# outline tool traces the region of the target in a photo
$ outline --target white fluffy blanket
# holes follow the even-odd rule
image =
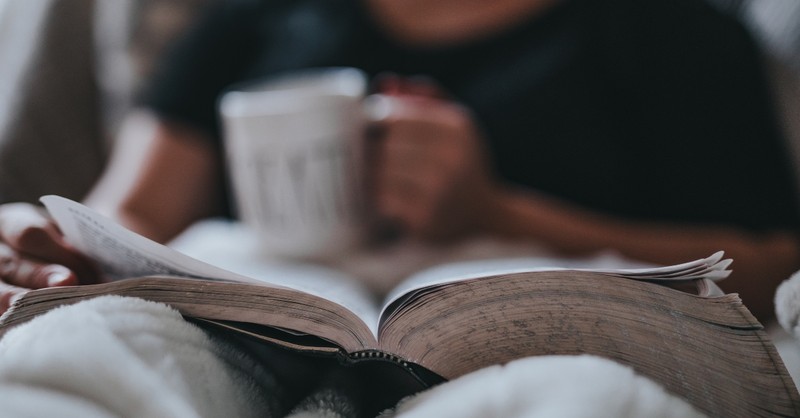
[[[800,338],[800,272],[797,272],[779,286],[775,296],[775,307],[777,319],[782,327],[796,338]]]
[[[178,313],[163,305],[131,298],[103,297],[53,311],[9,332],[0,342],[0,402],[3,417],[35,417],[50,416],[91,418],[98,417],[272,417],[280,404],[281,385],[258,364],[226,342],[216,340],[182,319]],[[697,417],[702,415],[651,381],[635,374],[631,369],[610,361],[590,356],[549,356],[523,359],[504,365],[484,369],[403,400],[395,410],[387,411],[381,416],[402,418],[425,417]],[[323,404],[309,410],[293,412],[292,417],[340,417],[342,408]]]

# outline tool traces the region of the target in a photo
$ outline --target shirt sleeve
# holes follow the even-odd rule
[[[138,104],[153,111],[159,118],[184,125],[205,133],[219,146],[220,131],[217,107],[219,96],[226,87],[242,78],[246,69],[255,56],[254,51],[257,47],[255,31],[258,12],[256,2],[244,0],[227,0],[215,2],[210,6],[184,36],[178,40],[158,67],[152,79],[138,99]]]

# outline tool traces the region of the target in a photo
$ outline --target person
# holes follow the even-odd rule
[[[480,233],[512,240],[536,240],[563,254],[582,255],[611,248],[628,257],[661,264],[700,258],[722,249],[735,261],[733,275],[721,284],[726,290],[739,292],[747,305],[760,319],[770,318],[772,297],[777,284],[800,266],[797,192],[754,42],[737,22],[699,1],[569,0],[404,0],[310,0],[297,2],[239,0],[219,2],[176,49],[145,95],[139,122],[149,126],[124,139],[106,174],[85,202],[154,240],[166,242],[195,221],[218,213],[228,213],[221,143],[215,105],[219,94],[232,83],[302,68],[330,66],[358,67],[375,79],[375,90],[387,99],[390,111],[376,125],[374,172],[376,211],[414,239],[446,243]],[[28,289],[92,282],[99,278],[90,261],[69,246],[52,223],[36,209],[19,203],[0,206],[0,312]]]

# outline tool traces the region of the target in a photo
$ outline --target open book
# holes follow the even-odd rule
[[[0,333],[57,306],[104,294],[134,296],[171,305],[187,317],[208,322],[298,351],[337,357],[346,364],[377,360],[391,362],[426,385],[455,378],[483,367],[533,355],[590,353],[628,364],[712,416],[760,416],[764,414],[800,415],[800,396],[762,326],[733,294],[723,294],[713,282],[728,276],[730,262],[721,253],[679,265],[634,269],[595,269],[536,266],[522,261],[443,267],[422,272],[399,284],[380,304],[351,280],[326,274],[311,280],[316,270],[308,268],[303,276],[291,273],[252,277],[209,265],[133,233],[76,202],[49,195],[42,200],[70,243],[97,261],[111,281],[97,285],[43,289],[26,293],[0,319]]]

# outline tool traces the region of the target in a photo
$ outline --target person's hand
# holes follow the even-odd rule
[[[375,202],[379,216],[398,222],[402,229],[413,236],[430,240],[446,240],[477,232],[495,193],[495,187],[491,179],[481,136],[469,110],[448,99],[429,83],[406,83],[405,87],[396,84],[391,88],[380,90],[386,94],[373,96],[369,99],[375,125],[373,142],[375,146],[373,159]]]
[[[89,259],[65,242],[63,236],[51,220],[44,215],[39,209],[32,205],[21,203],[0,204],[0,313],[4,312],[16,299],[29,290],[56,286],[75,285],[81,283],[92,283],[97,281],[99,276],[96,267]]]

